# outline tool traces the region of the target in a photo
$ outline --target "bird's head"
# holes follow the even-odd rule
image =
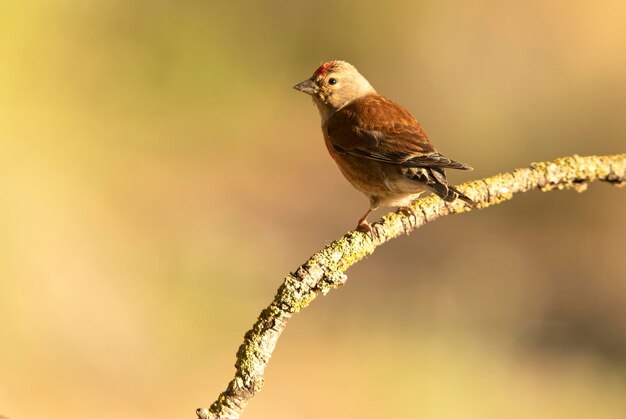
[[[350,102],[358,98],[371,93],[375,93],[374,88],[370,84],[358,71],[354,66],[349,63],[344,61],[334,60],[322,64],[313,74],[310,78],[294,86],[295,89],[308,94],[312,96],[313,100],[318,107],[323,118],[327,117]]]

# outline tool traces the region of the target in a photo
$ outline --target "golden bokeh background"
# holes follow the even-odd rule
[[[475,166],[475,172],[449,174],[456,183],[571,154],[612,154],[626,151],[626,3],[618,0],[529,2],[467,1],[316,1],[238,1],[6,0],[0,3],[0,412],[10,418],[195,418],[194,409],[211,403],[232,376],[235,351],[260,310],[269,303],[282,278],[315,251],[353,227],[368,202],[343,179],[324,149],[316,110],[308,98],[290,88],[327,59],[343,59],[354,63],[379,91],[406,106],[422,122],[435,145],[447,155]],[[290,322],[267,370],[265,389],[250,403],[245,418],[625,418],[626,414],[626,191],[595,183],[585,192],[528,193],[493,209],[443,219],[388,244],[349,271],[348,285],[317,300]]]

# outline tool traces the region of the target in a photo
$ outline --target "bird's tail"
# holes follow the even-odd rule
[[[457,198],[471,206],[476,206],[476,203],[470,198],[453,186],[448,184],[443,169],[439,168],[428,168],[427,171],[429,172],[430,178],[426,185],[431,191],[442,199],[447,202],[454,202]]]
[[[476,202],[475,202],[470,198],[461,192],[455,187],[450,185],[448,186],[450,194],[454,195],[450,201],[447,200],[449,199],[444,198],[445,200],[449,202],[453,201],[458,198],[459,199],[460,199],[464,202],[473,207],[476,206]]]

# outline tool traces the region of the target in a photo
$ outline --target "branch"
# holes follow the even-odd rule
[[[373,252],[380,245],[402,234],[407,234],[427,223],[447,215],[468,212],[474,209],[458,200],[448,204],[434,195],[413,202],[410,211],[400,211],[386,215],[381,221],[373,225],[374,237],[359,231],[351,231],[312,256],[294,272],[287,276],[270,305],[262,311],[252,328],[245,334],[244,341],[237,353],[235,377],[209,408],[200,408],[195,411],[199,419],[215,419],[238,418],[250,400],[263,387],[265,370],[279,337],[291,316],[309,305],[316,297],[344,284],[347,278],[343,272]],[[514,194],[536,189],[544,191],[571,189],[581,192],[585,190],[589,182],[600,180],[619,186],[626,184],[626,154],[608,156],[575,156],[560,158],[552,162],[534,163],[529,167],[460,185],[459,189],[477,203],[476,210],[499,204],[512,198]]]

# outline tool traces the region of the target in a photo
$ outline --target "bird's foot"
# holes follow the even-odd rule
[[[362,219],[364,220],[359,220],[359,222],[356,229],[366,233],[372,238],[375,236],[373,228],[367,221],[368,220]]]
[[[399,207],[399,212],[403,212],[407,214],[406,220],[411,228],[415,228],[421,219],[422,219],[423,215],[422,213],[415,209],[410,205],[407,206]],[[404,220],[403,223],[404,225]]]
[[[357,226],[357,230],[359,230],[365,232],[373,239],[375,238],[375,234],[373,229],[371,225],[367,222],[367,217],[376,207],[372,208],[371,206],[366,213],[359,219]]]
[[[399,208],[399,210],[403,212],[406,212],[410,215],[408,216],[413,216],[417,221],[418,215],[418,214],[415,209],[411,206],[410,205],[408,206],[404,206]]]

